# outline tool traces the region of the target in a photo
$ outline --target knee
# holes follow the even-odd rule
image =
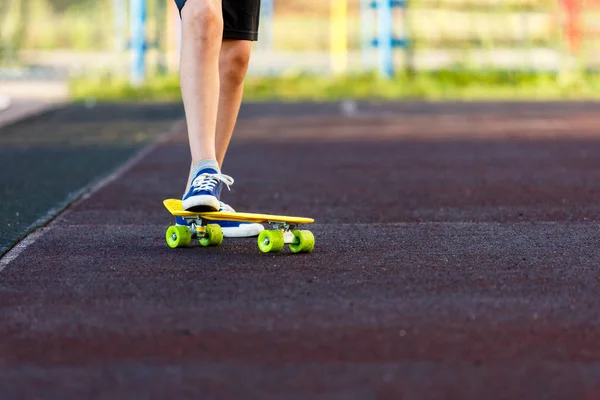
[[[247,41],[230,41],[227,45],[222,47],[222,52],[220,59],[220,68],[222,79],[231,84],[237,85],[242,84],[247,72],[250,59],[251,49],[251,42]]]
[[[188,30],[196,40],[210,41],[221,40],[223,32],[223,16],[218,4],[215,0],[187,0],[181,12],[183,29]]]

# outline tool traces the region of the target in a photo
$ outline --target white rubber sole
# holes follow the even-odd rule
[[[205,195],[200,195],[196,196],[192,196],[182,201],[182,206],[184,210],[189,211],[199,211],[198,208],[202,211],[218,211],[220,207],[219,200],[215,196]]]
[[[246,223],[241,225],[238,227],[234,227],[222,228],[223,236],[227,238],[241,238],[258,236],[264,229],[263,225],[256,223]]]
[[[223,236],[226,238],[239,238],[256,237],[264,230],[264,226],[260,224],[256,223],[246,223],[236,227],[230,227],[222,228]],[[190,226],[186,225],[176,224],[176,226]]]

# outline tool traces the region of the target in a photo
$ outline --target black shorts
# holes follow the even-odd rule
[[[223,39],[243,40],[256,41],[258,38],[258,33],[260,10],[260,0],[222,0],[222,4],[224,23],[224,28]],[[187,0],[175,0],[180,13]],[[195,1],[204,1],[202,0],[192,0]]]

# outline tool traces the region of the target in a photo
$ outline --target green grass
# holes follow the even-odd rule
[[[413,75],[402,74],[391,80],[383,79],[374,74],[352,75],[336,77],[328,77],[305,74],[271,77],[248,77],[245,86],[245,99],[255,101],[333,101],[345,99],[372,99],[376,100],[405,99],[438,100],[555,100],[600,99],[600,74],[574,74],[566,75],[497,71],[480,72],[466,71],[442,71],[438,72],[420,72]],[[94,79],[79,78],[71,82],[71,96],[76,101],[85,101],[91,99],[98,101],[180,101],[181,97],[178,77],[174,76],[152,78],[141,87],[133,87],[125,79],[106,77]]]

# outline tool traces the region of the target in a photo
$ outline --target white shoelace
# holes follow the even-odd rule
[[[192,184],[193,189],[194,187],[194,192],[205,190],[210,191],[214,190],[218,182],[223,182],[227,187],[230,191],[230,185],[233,185],[234,179],[230,176],[219,173],[204,173],[195,178]]]

